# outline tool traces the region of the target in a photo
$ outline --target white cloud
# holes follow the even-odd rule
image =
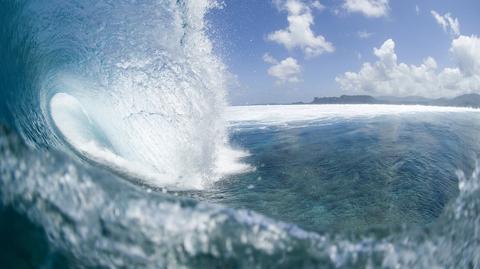
[[[415,11],[418,17],[419,14],[420,16],[421,11],[419,6],[417,5],[415,5]]]
[[[279,61],[274,58],[267,53],[263,56],[263,60],[267,63],[272,65],[268,70],[268,74],[273,77],[277,79],[277,84],[292,83],[300,82],[301,67],[298,63],[296,59],[289,57],[281,61]]]
[[[268,53],[267,53],[263,55],[263,58],[264,62],[274,65],[274,64],[278,64],[278,60],[277,60]]]
[[[475,36],[461,36],[452,41],[450,52],[457,62],[457,67],[452,68],[438,69],[436,61],[431,56],[418,66],[397,62],[397,56],[395,52],[395,44],[393,40],[389,39],[379,48],[374,48],[374,53],[379,60],[374,63],[364,63],[362,67],[358,73],[352,72],[348,72],[336,79],[342,89],[347,92],[380,95],[409,96],[442,97],[449,97],[467,93],[475,92],[480,93],[480,38]]]
[[[313,1],[311,5],[312,5],[312,7],[317,9],[318,10],[322,11],[326,8],[325,7],[324,5],[319,2],[321,1]]]
[[[361,13],[368,17],[383,17],[388,15],[389,7],[389,0],[345,0],[343,7],[347,12],[354,13]]]
[[[460,26],[459,22],[457,18],[453,18],[450,13],[446,13],[445,15],[441,15],[435,11],[432,10],[431,13],[432,15],[435,19],[438,24],[442,27],[445,32],[449,32],[453,35],[458,36],[460,35]]]
[[[289,50],[297,48],[302,49],[306,57],[314,57],[326,52],[333,52],[335,47],[321,35],[316,36],[311,27],[314,23],[314,18],[312,14],[311,8],[300,0],[274,0],[277,6],[281,10],[285,10],[288,14],[287,19],[289,23],[287,28],[273,32],[268,35],[268,40],[275,42],[284,46]],[[318,8],[321,3],[315,0],[313,7]]]
[[[460,70],[466,75],[471,76],[480,75],[480,38],[473,36],[461,36],[453,41],[450,51],[454,56],[457,61]]]
[[[362,39],[366,39],[372,36],[374,34],[370,32],[365,31],[367,30],[363,30],[358,32],[357,33],[358,37]]]

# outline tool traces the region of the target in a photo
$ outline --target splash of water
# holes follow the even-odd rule
[[[239,155],[229,148],[222,116],[225,105],[226,70],[220,59],[214,55],[213,47],[206,33],[205,14],[217,5],[214,1],[207,0],[191,1],[155,0],[129,1],[89,1],[51,1],[47,4],[29,0],[18,6],[14,0],[8,2],[13,10],[7,25],[22,22],[22,33],[10,33],[28,41],[25,45],[6,40],[8,50],[16,50],[25,58],[15,59],[6,59],[19,65],[34,62],[36,68],[22,73],[25,86],[25,95],[18,93],[6,93],[10,98],[9,103],[14,104],[12,116],[21,133],[29,143],[35,146],[46,144],[63,150],[70,148],[82,158],[98,163],[128,177],[153,185],[185,189],[200,189],[227,173],[236,172],[247,167],[235,163]],[[1,91],[11,91],[15,81],[3,87]],[[18,66],[23,69],[33,67]],[[233,154],[218,154],[226,152]]]

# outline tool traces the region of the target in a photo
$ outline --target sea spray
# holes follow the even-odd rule
[[[223,168],[229,166],[238,171],[247,167],[235,164],[238,154],[218,154],[233,151],[228,147],[225,126],[222,115],[225,107],[226,70],[220,59],[214,54],[212,44],[207,35],[206,13],[217,6],[217,2],[208,0],[194,1],[152,0],[134,1],[54,1],[45,4],[34,1],[6,1],[12,15],[5,16],[7,28],[2,30],[3,46],[2,55],[21,54],[17,59],[5,59],[6,64],[18,69],[14,74],[10,68],[2,69],[2,76],[7,78],[1,94],[8,96],[8,107],[5,112],[27,142],[34,146],[46,146],[64,150],[69,148],[82,159],[93,161],[124,175],[151,185],[185,189],[200,189],[229,172]],[[67,96],[79,106],[89,121],[85,122],[71,114],[68,118],[71,124],[67,127],[63,115],[66,109],[59,109],[59,96]],[[82,129],[92,129],[91,135],[86,141]]]

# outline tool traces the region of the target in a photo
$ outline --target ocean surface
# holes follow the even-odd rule
[[[231,79],[211,40],[211,26],[205,18],[219,5],[207,0],[53,0],[49,1],[5,0],[0,3],[0,206],[0,268],[480,268],[480,189],[478,157],[480,142],[480,111],[468,108],[372,105],[227,106],[226,91]]]
[[[231,123],[231,144],[250,153],[243,159],[252,169],[247,172],[227,177],[201,192],[194,192],[194,197],[210,202],[222,204],[235,208],[251,209],[270,217],[295,224],[309,231],[322,232],[348,232],[359,234],[372,231],[387,233],[403,226],[422,226],[434,222],[442,213],[446,205],[458,196],[458,171],[473,171],[477,154],[480,150],[479,138],[476,134],[480,131],[480,114],[476,111],[427,107],[350,105],[251,107],[232,108],[232,117],[240,116],[243,120]],[[278,111],[286,111],[287,116],[282,116]],[[309,117],[305,112],[316,118],[301,120]]]

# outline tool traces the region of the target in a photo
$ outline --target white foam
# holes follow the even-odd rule
[[[258,106],[232,106],[227,109],[226,118],[230,125],[235,126],[248,124],[259,125],[280,125],[293,122],[308,121],[324,121],[339,118],[344,119],[349,118],[372,117],[387,115],[394,115],[418,113],[451,113],[480,112],[480,110],[471,108],[456,107],[421,106],[419,105],[262,105]]]
[[[83,156],[94,162],[107,167],[120,174],[140,181],[147,184],[174,189],[203,189],[206,183],[201,176],[193,177],[186,179],[174,177],[170,174],[159,171],[147,163],[132,160],[115,153],[113,148],[108,148],[97,133],[101,132],[83,106],[75,97],[65,93],[57,93],[52,98],[50,102],[50,113],[56,127],[58,128],[66,142],[72,146],[75,150]],[[235,150],[225,145],[218,148],[217,159],[215,166],[214,177],[219,178],[228,174],[242,173],[249,170],[250,166],[241,162],[241,159],[249,155],[245,152],[240,150]]]
[[[217,153],[218,158],[216,164],[216,168],[215,170],[216,174],[221,176],[244,173],[251,170],[253,168],[247,164],[242,162],[242,159],[250,155],[245,151],[231,148],[231,147],[226,146],[220,148],[218,154]]]
[[[94,124],[90,117],[78,100],[72,96],[65,93],[57,93],[51,98],[50,105],[51,116],[56,126],[60,131],[66,141],[78,152],[92,161],[111,168],[117,172],[136,178],[140,178],[147,183],[160,182],[165,185],[174,185],[175,183],[164,179],[151,168],[146,167],[146,165],[130,161],[118,155],[108,148],[106,148],[95,134]]]

